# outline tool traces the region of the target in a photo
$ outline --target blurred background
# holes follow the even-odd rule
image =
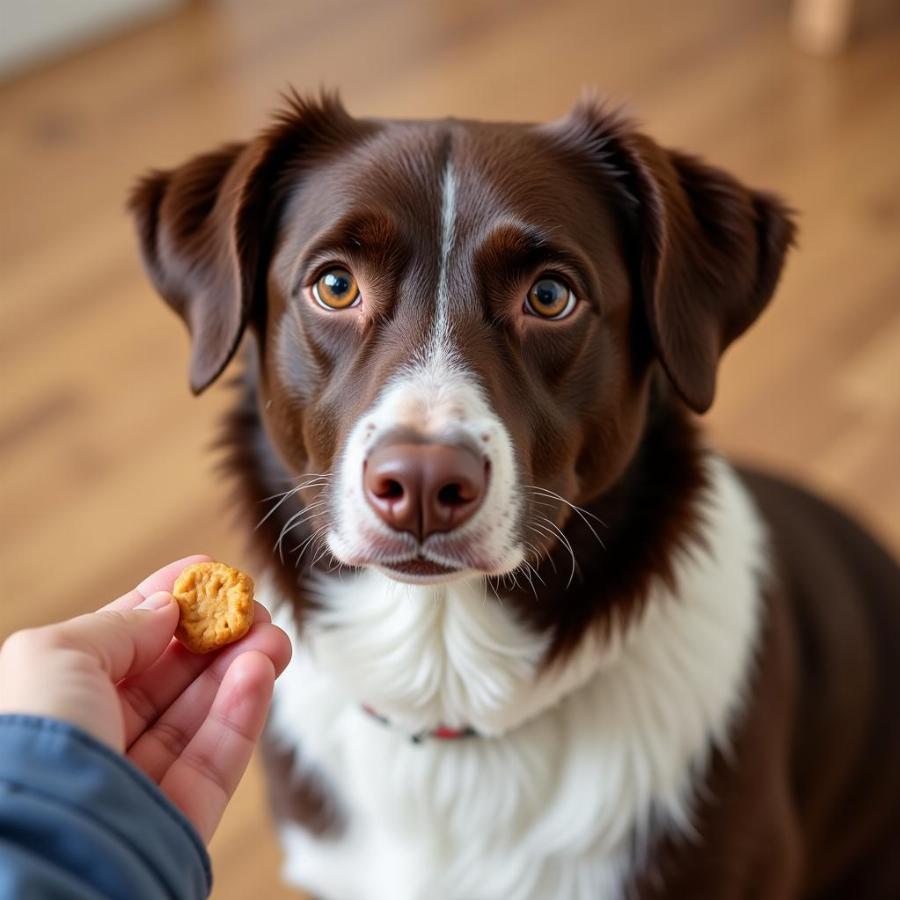
[[[171,0],[0,0],[0,560],[0,633],[91,609],[121,593],[164,562],[197,551],[243,565],[243,537],[231,528],[209,445],[230,393],[223,384],[192,400],[187,387],[187,338],[180,323],[152,293],[140,267],[123,199],[135,176],[150,166],[170,166],[226,140],[246,137],[265,124],[288,83],[303,91],[337,86],[352,113],[402,117],[460,116],[538,121],[562,115],[585,85],[626,103],[658,140],[700,153],[753,185],[781,192],[800,213],[800,239],[770,311],[725,358],[717,403],[707,420],[712,437],[730,453],[792,474],[848,505],[900,553],[900,11],[891,0],[682,0],[674,4],[645,0],[506,0],[373,0],[198,2]],[[296,897],[278,882],[279,855],[265,811],[262,782],[255,766],[213,841],[217,900]]]

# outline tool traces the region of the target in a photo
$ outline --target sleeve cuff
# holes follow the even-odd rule
[[[57,841],[62,853],[68,851],[74,864],[84,869],[102,869],[105,881],[121,870],[122,877],[155,882],[163,896],[207,898],[212,882],[209,857],[201,838],[185,816],[164,796],[156,784],[124,758],[77,727],[62,721],[24,715],[0,715],[0,806],[11,803],[22,808],[7,817],[0,812],[0,833],[8,827],[10,818],[22,825],[15,828],[34,837],[42,826],[29,821],[29,802],[52,812],[50,828],[71,831],[66,840]],[[38,848],[47,846],[46,840],[37,840]]]

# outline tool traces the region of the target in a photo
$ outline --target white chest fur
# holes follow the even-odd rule
[[[283,827],[287,878],[330,900],[442,900],[616,900],[651,829],[688,829],[693,785],[712,747],[726,743],[730,721],[738,710],[760,622],[760,580],[766,569],[764,533],[755,511],[733,471],[721,460],[710,456],[710,488],[703,504],[705,551],[696,546],[677,560],[675,590],[654,584],[643,615],[611,640],[592,634],[561,669],[539,673],[543,642],[514,621],[510,613],[478,583],[440,590],[399,585],[373,572],[316,586],[324,606],[300,641],[285,614],[279,621],[295,639],[295,658],[277,685],[272,732],[337,788],[349,825],[340,839],[317,841],[295,826]],[[402,734],[441,724],[473,724],[485,737],[413,744]],[[360,703],[370,703],[400,726],[388,729],[361,711]]]

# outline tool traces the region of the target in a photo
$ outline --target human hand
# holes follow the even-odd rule
[[[264,724],[275,679],[288,664],[292,649],[285,633],[272,624],[268,611],[256,603],[254,625],[244,638],[211,654],[194,655],[172,638],[178,622],[178,607],[170,592],[177,576],[188,564],[209,560],[201,555],[176,561],[149,576],[135,589],[95,612],[66,621],[15,633],[0,647],[0,713],[22,713],[63,719],[79,727],[122,754],[158,784],[171,801],[183,811],[208,843],[245,769]]]

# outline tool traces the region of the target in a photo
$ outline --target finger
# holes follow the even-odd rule
[[[275,677],[275,670],[269,657],[255,650],[240,655],[229,668],[206,718],[179,758],[174,762],[160,783],[161,789],[184,813],[196,828],[205,842],[209,841],[250,759],[257,740],[262,730],[270,703]]]
[[[147,669],[163,652],[173,636],[178,620],[178,606],[171,594],[164,592],[151,594],[139,607],[129,610],[103,610],[86,614],[50,627],[52,639],[56,645],[77,650],[96,660],[113,682]]]
[[[199,655],[186,650],[178,641],[172,641],[161,656],[148,669],[118,685],[125,723],[125,743],[129,746],[166,711],[185,689],[205,670],[215,663],[222,674],[237,654],[255,646],[254,632],[259,626],[271,624],[271,617],[267,609],[258,603],[254,603],[254,625],[242,640],[217,652]],[[283,649],[276,649],[276,659],[280,662],[284,654]],[[289,647],[286,658],[290,658]],[[225,656],[226,662],[220,661]]]
[[[210,557],[203,555],[193,555],[170,563],[153,573],[142,581],[137,587],[108,604],[102,608],[117,610],[134,608],[150,595],[159,591],[172,591],[176,579],[184,568],[194,563],[210,561]]]
[[[253,627],[245,638],[222,651],[218,657],[192,681],[152,725],[132,742],[127,752],[129,759],[153,780],[159,782],[187,746],[208,714],[227,670],[234,661],[246,652],[258,652],[269,658],[277,674],[281,673],[289,661],[291,653],[290,643],[285,633],[271,623]]]

